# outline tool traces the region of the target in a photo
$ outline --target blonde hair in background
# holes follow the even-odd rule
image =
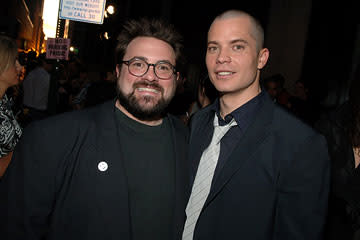
[[[6,36],[0,35],[0,75],[8,69],[11,65],[15,64],[18,54],[18,47],[15,41],[11,38]]]

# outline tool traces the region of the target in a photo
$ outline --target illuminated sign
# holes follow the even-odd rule
[[[58,38],[48,38],[46,44],[46,58],[49,59],[55,59],[68,60],[70,45],[70,39]]]
[[[60,7],[60,13],[59,17],[62,19],[67,19],[75,21],[79,21],[98,24],[102,24],[103,22],[105,7],[106,0],[61,0]]]

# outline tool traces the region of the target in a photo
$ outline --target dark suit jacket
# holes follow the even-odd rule
[[[0,187],[1,228],[2,240],[5,232],[5,239],[33,240],[38,239],[81,240],[118,239],[131,239],[131,232],[127,184],[122,161],[121,144],[117,136],[118,131],[115,123],[114,102],[112,101],[94,108],[63,115],[35,123],[27,128],[15,152],[14,157]],[[185,126],[175,117],[169,116],[172,129],[173,143],[175,151],[176,179],[174,218],[174,239],[180,239],[185,218],[185,209],[187,197],[185,194],[188,190],[188,181],[187,150],[188,132]],[[107,171],[99,171],[98,166],[99,162],[105,162],[109,165]]]
[[[194,239],[217,239],[221,240],[230,239],[260,240],[269,239],[298,240],[297,239],[309,240],[322,238],[323,227],[326,214],[329,185],[329,162],[326,144],[323,137],[281,108],[275,105],[266,94],[263,105],[233,151],[228,158],[213,183],[208,197],[201,212],[195,228]],[[202,140],[206,134],[212,134],[213,130],[212,124],[214,112],[206,108],[195,115],[192,119],[189,155],[192,166],[191,177],[195,175],[202,152],[207,147]]]

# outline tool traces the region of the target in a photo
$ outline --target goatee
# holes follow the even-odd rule
[[[131,114],[138,119],[144,121],[151,121],[158,120],[164,117],[166,113],[166,109],[170,102],[171,98],[167,100],[162,97],[158,101],[153,107],[149,108],[144,107],[139,103],[141,99],[145,104],[153,101],[153,96],[143,96],[138,99],[135,95],[135,89],[141,85],[146,86],[150,86],[156,89],[162,93],[163,91],[162,87],[155,83],[150,83],[145,82],[134,83],[133,90],[130,94],[126,95],[122,92],[117,84],[117,98],[122,106]]]

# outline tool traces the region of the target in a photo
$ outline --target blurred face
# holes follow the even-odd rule
[[[274,99],[277,97],[278,93],[278,87],[276,83],[274,82],[268,82],[266,88],[267,91],[271,98]]]
[[[228,94],[245,95],[248,97],[253,97],[257,95],[260,89],[259,84],[259,79],[260,69],[264,67],[268,58],[268,50],[264,49],[258,50],[255,37],[251,34],[253,25],[248,17],[244,16],[221,19],[216,19],[212,24],[209,30],[206,57],[206,63],[210,79],[218,91],[224,95]]]
[[[18,61],[17,59],[14,64],[8,67],[8,69],[1,74],[0,77],[0,82],[7,88],[18,84],[19,82],[20,76],[22,69],[22,67]]]
[[[179,74],[174,74],[168,79],[160,79],[155,75],[153,66],[150,66],[146,74],[140,77],[132,75],[128,70],[128,66],[124,64],[119,64],[116,68],[118,78],[117,83],[117,89],[120,108],[124,113],[140,120],[152,120],[161,118],[162,114],[174,95],[176,88],[176,83]],[[143,59],[150,64],[154,64],[160,61],[168,62],[175,66],[176,61],[175,53],[172,47],[167,43],[158,39],[150,37],[138,37],[133,40],[129,44],[123,59],[126,61],[136,57],[137,58]]]
[[[307,98],[307,90],[302,82],[296,82],[295,84],[295,88],[294,95],[300,98],[305,99]]]

